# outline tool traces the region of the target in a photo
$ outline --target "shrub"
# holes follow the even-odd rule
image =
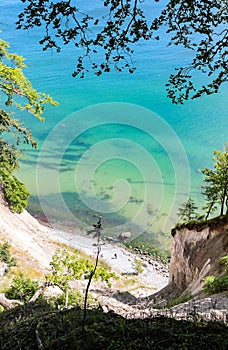
[[[10,287],[6,292],[5,294],[7,298],[12,299],[16,299],[24,302],[30,300],[38,288],[38,282],[29,278],[24,278],[23,274],[20,274],[20,276],[15,276]]]
[[[224,274],[220,277],[216,278],[215,276],[207,276],[204,280],[205,284],[203,288],[203,291],[209,294],[217,293],[221,292],[226,291],[228,290],[228,255],[221,257],[219,260],[220,267],[224,268]]]
[[[65,288],[68,288],[68,282],[75,279],[77,280],[83,278],[88,279],[90,275],[94,268],[93,263],[89,259],[79,256],[79,252],[77,250],[71,251],[58,249],[53,256],[50,264],[52,268],[52,274],[47,275],[47,279],[55,283],[56,284],[61,285]],[[110,286],[111,284],[110,279],[116,276],[115,273],[110,270],[110,268],[103,264],[98,264],[98,266],[94,277],[95,281],[101,278],[101,280],[106,282]]]
[[[228,255],[225,256],[220,258],[219,262],[220,266],[225,266],[226,268],[226,273],[228,273]]]
[[[203,291],[209,294],[217,293],[222,292],[228,290],[228,274],[225,274],[224,276],[217,278],[213,276],[207,276],[204,280],[205,284],[203,288]]]
[[[16,259],[12,257],[9,250],[10,246],[8,242],[6,242],[1,245],[0,246],[0,261],[4,262],[8,265],[8,269],[13,266],[16,266]]]
[[[170,308],[176,305],[178,305],[186,302],[192,299],[192,296],[190,292],[188,291],[185,292],[181,295],[179,297],[175,298],[172,300],[166,305],[165,304],[165,308]]]
[[[13,175],[8,171],[4,169],[3,168],[0,172],[0,180],[3,186],[4,195],[6,200],[9,205],[10,209],[14,212],[19,213],[21,213],[28,204],[29,193],[26,189],[25,185]]]
[[[140,260],[135,258],[133,263],[133,267],[135,270],[137,274],[138,274],[142,273],[144,269],[143,266],[143,262]]]
[[[84,302],[84,295],[79,291],[75,289],[73,290],[71,290],[68,295],[68,299],[67,306],[78,306],[81,308],[83,308]],[[47,300],[48,303],[53,306],[61,309],[65,307],[66,305],[66,295],[67,294],[63,293],[58,296],[54,298]],[[95,299],[90,294],[88,300],[88,305],[89,307],[93,307],[97,306],[97,303]]]

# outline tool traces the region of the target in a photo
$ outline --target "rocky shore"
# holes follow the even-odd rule
[[[57,248],[66,246],[75,248],[92,257],[96,256],[97,249],[96,244],[96,239],[93,238],[80,231],[72,233],[53,229],[49,227],[42,225],[32,216],[26,211],[20,214],[12,213],[2,201],[0,204],[0,242],[8,241],[16,253],[16,259],[22,263],[26,271],[26,268],[40,271],[40,274],[44,274],[50,270],[50,261]],[[147,260],[143,257],[134,254],[120,244],[112,243],[104,241],[101,247],[101,260],[108,264],[113,270],[120,275],[134,277],[135,285],[140,286],[138,291],[136,286],[134,292],[138,295],[149,295],[165,287],[168,281],[167,272],[164,267],[151,259]],[[135,259],[140,261],[142,265],[142,272],[138,273],[135,268]]]

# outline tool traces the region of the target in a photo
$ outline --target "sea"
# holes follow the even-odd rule
[[[175,105],[167,98],[165,85],[176,67],[187,65],[191,61],[192,53],[180,47],[168,45],[168,38],[163,29],[160,41],[139,42],[136,46],[133,58],[137,70],[133,73],[112,71],[98,77],[90,71],[83,79],[72,77],[80,51],[72,45],[64,46],[59,54],[55,50],[43,51],[39,41],[44,33],[42,27],[25,31],[16,29],[15,22],[24,5],[18,0],[0,0],[0,22],[1,38],[10,43],[10,50],[24,57],[26,65],[25,74],[38,91],[48,93],[60,104],[56,107],[47,106],[44,113],[45,121],[41,122],[28,113],[15,111],[15,116],[22,121],[30,128],[38,144],[37,149],[25,148],[25,158],[21,158],[21,168],[17,175],[25,184],[31,194],[28,210],[35,215],[44,217],[56,227],[66,227],[73,232],[74,228],[88,229],[101,218],[104,235],[115,238],[122,232],[131,232],[131,239],[149,239],[155,246],[168,247],[170,243],[170,231],[178,221],[178,209],[190,197],[196,202],[200,213],[205,200],[202,194],[203,177],[202,170],[206,167],[213,167],[213,151],[223,149],[228,138],[227,98],[228,84],[224,85],[217,94],[188,101],[181,105]],[[83,7],[95,16],[102,13],[102,0],[91,0],[83,3]],[[153,15],[158,14],[165,1],[151,3],[144,3],[146,13]],[[3,96],[0,97],[1,108],[5,108]],[[196,80],[200,83],[202,77],[196,74]]]

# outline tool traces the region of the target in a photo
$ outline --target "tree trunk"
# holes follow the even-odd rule
[[[68,307],[69,293],[68,287],[65,292],[65,308],[67,308]]]
[[[6,309],[10,309],[15,307],[15,305],[23,305],[24,303],[20,301],[16,300],[11,300],[7,298],[6,297],[4,293],[0,293],[0,305],[1,305]],[[54,286],[54,285],[58,287],[62,290],[63,290],[63,287],[59,285],[55,284],[51,282],[45,282],[44,284],[40,286],[32,297],[29,301],[30,302],[35,302],[38,298],[43,292],[45,288],[50,286]]]
[[[23,305],[23,302],[21,302],[17,300],[11,300],[7,298],[6,297],[4,293],[0,293],[0,305],[1,305],[6,309],[10,309],[15,307],[15,305]]]
[[[224,212],[225,200],[226,202],[227,189],[227,185],[225,185],[222,197],[221,206],[220,216],[221,214],[222,216]]]

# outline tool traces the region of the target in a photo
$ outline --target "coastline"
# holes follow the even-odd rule
[[[95,258],[96,252],[96,239],[87,235],[78,229],[77,234],[51,228],[43,225],[35,218],[25,210],[20,214],[12,213],[6,205],[0,201],[0,241],[7,241],[17,253],[16,258],[24,259],[25,269],[38,269],[42,276],[50,270],[50,261],[57,248],[64,247],[69,247],[77,249],[90,257]],[[120,244],[116,243],[103,242],[101,249],[100,260],[110,266],[113,271],[120,275],[124,275],[132,277],[142,285],[144,289],[143,295],[149,295],[154,293],[166,286],[168,282],[168,277],[162,271],[163,265],[160,269],[144,258],[129,251]],[[140,260],[143,265],[143,272],[136,275],[134,265],[135,259]],[[142,293],[142,290],[137,292]]]

